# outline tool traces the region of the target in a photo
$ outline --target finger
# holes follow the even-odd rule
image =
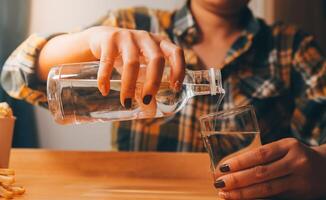
[[[247,152],[231,158],[225,161],[219,166],[220,172],[226,173],[227,172],[235,172],[241,170],[247,169],[252,167],[265,164],[276,160],[279,159],[287,154],[288,150],[288,148],[284,147],[277,142],[272,142],[274,143],[267,144]]]
[[[184,54],[182,49],[178,46],[174,44],[167,40],[162,40],[160,43],[160,47],[164,55],[167,59],[171,67],[170,76],[170,81],[171,87],[175,89],[176,90],[180,90],[181,88],[182,83],[185,76],[185,67],[186,69]]]
[[[139,106],[140,112],[138,114],[139,117],[142,118],[152,118],[156,116],[157,114],[157,105],[156,100],[154,97],[152,100],[148,105],[143,104],[143,98],[142,100],[140,95],[139,98],[136,98],[137,103]]]
[[[153,118],[157,113],[157,107],[156,100],[154,97],[152,100],[150,103],[151,104],[146,105],[143,103],[142,94],[142,88],[140,87],[136,87],[135,96],[135,100],[136,102],[139,107],[140,111],[137,115],[141,118]],[[141,79],[146,76],[146,68],[140,66],[138,74],[138,78]]]
[[[161,50],[168,61],[171,67],[171,77],[170,82],[171,80],[171,85],[174,86],[180,87],[185,75],[185,63],[183,50],[178,46],[176,45],[166,36],[154,34],[151,33],[151,35],[156,42],[156,43],[160,45]]]
[[[97,76],[98,83],[98,87],[103,96],[107,96],[109,92],[110,88],[110,79],[113,68],[114,62],[115,57],[116,57],[118,52],[115,43],[116,36],[115,38],[114,34],[111,38],[106,41],[103,41],[101,45],[101,53],[100,64]]]
[[[171,42],[170,38],[169,37],[165,35],[161,35],[152,33],[149,33],[154,40],[157,44],[160,44],[161,41],[164,40]]]
[[[151,101],[157,92],[160,86],[161,81],[164,69],[164,61],[165,63],[164,57],[159,47],[150,35],[150,34],[144,31],[145,32],[138,32],[137,35],[138,46],[140,47],[142,54],[146,57],[147,61],[146,80],[144,84],[142,93],[143,103],[146,105],[150,104]]]
[[[135,91],[139,69],[139,56],[140,52],[138,47],[134,41],[132,34],[130,32],[126,32],[121,35],[120,41],[120,51],[122,55],[123,64],[123,68],[121,80],[121,87],[120,100],[122,104],[125,108],[130,109],[135,95]]]
[[[291,172],[289,160],[290,159],[284,158],[276,161],[266,165],[259,165],[245,170],[227,174],[220,177],[215,183],[216,188],[223,188],[223,190],[233,190],[239,188],[246,187],[255,184],[265,182],[269,180],[286,176],[290,174]]]
[[[278,195],[282,193],[284,193],[290,190],[291,184],[291,178],[290,176],[286,176],[281,178],[272,180],[272,181],[261,183],[247,187],[236,190],[228,191],[223,191],[219,192],[219,197],[228,200],[235,200],[250,199],[254,199],[265,198]]]

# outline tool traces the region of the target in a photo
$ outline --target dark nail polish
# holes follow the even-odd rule
[[[228,164],[224,164],[222,165],[221,165],[219,169],[220,169],[221,172],[226,173],[224,172],[229,172],[230,170],[230,168]]]
[[[222,180],[217,180],[214,184],[215,188],[224,188],[225,186],[225,182]]]
[[[152,99],[152,95],[146,95],[143,99],[143,103],[146,105],[150,104],[150,103]]]
[[[130,109],[132,105],[132,99],[130,98],[126,98],[124,101],[124,105],[126,109]]]

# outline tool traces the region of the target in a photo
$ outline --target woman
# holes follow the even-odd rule
[[[98,87],[103,95],[108,95],[110,75],[114,61],[121,58],[123,62],[121,104],[129,108],[134,94],[136,77],[140,60],[144,58],[148,65],[145,84],[142,91],[143,103],[148,105],[158,90],[164,64],[164,57],[168,60],[172,68],[171,87],[179,89],[184,77],[184,68],[199,69],[214,66],[222,70],[223,82],[226,93],[223,103],[223,110],[252,103],[256,109],[264,145],[260,148],[235,157],[222,163],[215,186],[221,189],[220,196],[226,199],[252,199],[270,197],[280,197],[294,199],[307,199],[325,197],[326,168],[326,129],[323,124],[326,120],[325,104],[326,90],[326,61],[312,37],[292,27],[279,24],[268,26],[261,20],[253,17],[247,6],[248,0],[192,0],[179,10],[172,13],[144,8],[136,8],[113,11],[89,28],[76,33],[51,35],[46,36],[34,35],[25,41],[12,55],[5,64],[2,79],[3,87],[14,97],[27,100],[31,103],[45,105],[44,83],[51,66],[64,63],[100,60],[100,68],[98,74]],[[167,119],[140,120],[115,124],[118,150],[137,151],[202,151],[203,147],[200,140],[198,116],[211,111],[215,102],[208,97],[192,99],[181,112]]]

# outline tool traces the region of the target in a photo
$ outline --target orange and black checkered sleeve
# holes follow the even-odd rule
[[[295,97],[295,109],[293,115],[291,127],[294,134],[306,143],[310,145],[326,144],[326,59],[316,42],[313,36],[302,33],[298,33],[295,37],[294,43],[293,64],[293,69],[291,73],[292,90]]]
[[[70,33],[37,34],[33,34],[22,43],[10,56],[6,61],[2,69],[1,76],[1,84],[4,90],[11,96],[18,99],[24,100],[32,104],[47,107],[46,86],[44,82],[39,81],[36,74],[37,60],[40,52],[45,45],[50,39],[59,35],[60,34],[71,34],[74,32],[81,31],[92,26],[106,25],[109,26],[117,26],[127,28],[134,28],[133,9],[126,9],[122,10],[115,10],[109,11],[106,15],[95,22],[90,26],[76,29]]]
[[[42,105],[46,106],[47,102],[45,91],[46,87],[44,83],[38,80],[36,73],[37,60],[39,53],[48,40],[57,35],[57,34],[42,35],[40,34],[33,34],[18,47],[10,56],[6,61],[2,69],[1,76],[1,84],[3,88],[11,97],[19,99],[24,100],[32,104],[38,105]]]

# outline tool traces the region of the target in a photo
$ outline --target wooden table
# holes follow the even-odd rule
[[[16,183],[25,186],[27,191],[25,195],[16,199],[23,200],[77,200],[91,199],[102,200],[106,199],[115,200],[126,200],[130,199],[137,200],[159,199],[176,200],[188,200],[199,199],[204,200],[217,199],[217,192],[214,188],[212,179],[209,168],[209,159],[207,154],[197,153],[129,153],[107,152],[82,152],[60,151],[37,150],[23,149],[22,150],[14,149],[11,155],[10,167],[16,170]]]

